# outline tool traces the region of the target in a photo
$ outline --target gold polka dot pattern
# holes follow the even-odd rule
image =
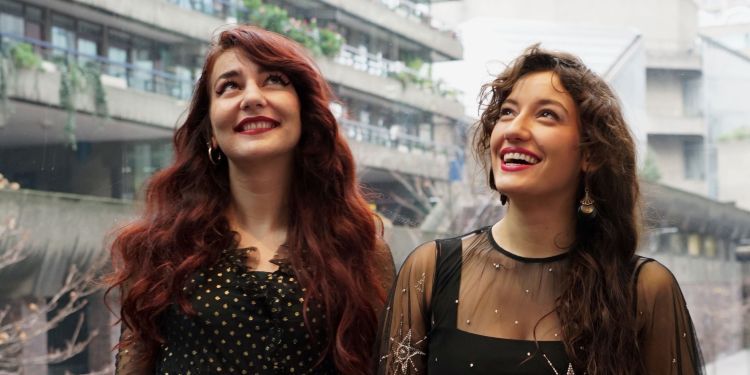
[[[279,266],[279,270],[272,272],[251,271],[246,265],[248,251],[255,251],[251,249],[225,250],[218,262],[190,278],[184,288],[196,314],[186,315],[175,305],[170,306],[161,319],[165,344],[161,346],[156,358],[156,373],[163,374],[322,374],[336,373],[331,358],[320,360],[325,350],[325,315],[320,304],[312,300],[308,305],[307,312],[309,327],[303,316],[304,291],[287,261],[281,258],[271,261]]]

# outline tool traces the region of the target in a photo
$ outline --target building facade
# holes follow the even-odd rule
[[[429,1],[354,0],[264,1],[206,0],[0,0],[0,173],[26,190],[2,195],[2,220],[11,219],[31,235],[26,246],[34,256],[10,267],[0,269],[4,301],[10,301],[17,316],[32,316],[29,306],[45,303],[63,282],[68,265],[87,265],[99,254],[106,253],[105,236],[132,216],[143,186],[152,174],[172,162],[171,136],[183,119],[211,37],[228,24],[249,21],[260,8],[282,14],[289,25],[300,25],[319,44],[322,33],[331,32],[342,37],[334,52],[321,55],[322,44],[309,45],[316,62],[336,93],[337,100],[331,104],[357,159],[361,182],[375,192],[370,200],[375,210],[394,224],[417,227],[444,196],[452,167],[459,168],[466,124],[463,108],[447,87],[431,77],[432,62],[461,58],[463,49],[456,36],[433,25]],[[82,353],[62,363],[25,368],[29,373],[84,373],[103,370],[112,364],[111,348],[118,336],[117,328],[108,329],[111,318],[100,293],[88,298],[83,334],[98,331],[93,343]],[[78,312],[48,333],[25,343],[21,356],[31,357],[62,346],[76,327]]]

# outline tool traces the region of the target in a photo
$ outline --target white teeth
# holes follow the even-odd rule
[[[251,130],[256,129],[261,129],[272,128],[274,127],[274,123],[267,121],[261,121],[257,122],[253,122],[247,123],[242,126],[241,131]]]
[[[508,153],[503,156],[503,160],[504,162],[508,162],[510,160],[522,160],[530,164],[535,164],[539,162],[539,160],[531,155],[519,153]]]

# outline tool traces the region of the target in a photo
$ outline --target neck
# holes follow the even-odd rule
[[[243,233],[247,233],[257,238],[263,238],[275,233],[286,232],[288,217],[288,197],[291,180],[291,161],[257,164],[251,166],[229,163],[229,175],[231,202],[228,214],[228,218],[233,229]]]
[[[526,199],[519,197],[514,197],[510,202],[506,216],[494,225],[492,229],[494,238],[505,248],[519,256],[533,258],[544,258],[567,252],[567,248],[572,244],[575,236],[575,216],[569,200],[563,199],[541,199],[537,197]]]

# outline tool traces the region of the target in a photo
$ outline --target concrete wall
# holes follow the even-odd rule
[[[319,58],[317,62],[325,78],[330,82],[348,87],[388,100],[432,112],[455,119],[463,117],[464,111],[463,106],[456,100],[443,97],[426,90],[421,89],[412,85],[405,85],[396,79],[377,76],[360,71],[348,66],[338,64],[326,58]]]
[[[743,209],[750,210],[750,195],[748,191],[750,188],[750,151],[750,139],[740,139],[720,141],[717,144],[719,192],[719,200],[729,202],[734,202],[739,207]]]
[[[114,0],[73,0],[73,2],[102,10],[146,24],[155,26],[157,28],[188,36],[197,40],[206,40],[221,27],[226,24],[226,20],[221,19],[177,6],[166,1],[142,0],[130,0],[126,1]]]
[[[356,17],[363,19],[385,29],[417,42],[454,59],[459,59],[462,55],[462,48],[460,42],[449,32],[437,30],[422,22],[407,19],[388,9],[387,6],[378,1],[364,0],[317,0],[320,2],[337,8]]]
[[[660,70],[647,70],[647,108],[649,113],[654,114],[670,116],[680,116],[684,113],[683,104],[683,95],[682,82],[679,73],[674,71]]]
[[[744,321],[742,311],[742,271],[740,263],[733,261],[720,261],[659,253],[645,255],[656,259],[669,268],[679,282],[699,338],[704,358],[707,362],[712,361],[722,354],[733,353],[743,348]]]
[[[685,178],[683,154],[683,137],[649,137],[648,145],[661,176],[660,183],[683,190],[703,195],[707,195],[707,184],[705,180],[689,180]]]
[[[23,248],[27,258],[20,263],[4,269],[0,270],[0,295],[10,299],[26,296],[50,296],[58,290],[71,265],[86,266],[96,258],[107,254],[105,240],[107,235],[130,219],[134,209],[132,203],[117,200],[76,195],[25,190],[17,191],[0,190],[0,221],[4,224],[12,220],[16,221],[18,230],[23,239]]]
[[[352,140],[348,140],[358,165],[426,177],[442,180],[448,180],[449,165],[448,156],[427,151],[421,152],[415,149],[410,151],[401,151],[393,148]]]
[[[112,118],[172,130],[187,107],[187,102],[163,95],[131,89],[109,86],[103,81],[109,113]],[[49,67],[50,71],[33,71],[24,69],[17,71],[17,80],[9,85],[9,97],[45,105],[60,107],[60,74],[54,66]],[[75,97],[76,110],[89,113],[95,113],[93,95],[88,91],[82,91]]]
[[[725,138],[732,139],[735,132],[740,131],[750,134],[750,110],[747,99],[747,90],[750,85],[750,58],[737,52],[732,51],[708,38],[703,38],[704,89],[708,127],[708,159],[709,192],[710,196],[723,200],[732,200],[747,194],[747,190],[750,185],[737,186],[738,180],[734,175],[747,176],[750,166],[745,159],[736,159],[724,164],[723,169],[717,166],[720,158],[724,160],[732,159],[735,155],[731,154],[722,156],[725,151],[720,141]],[[722,180],[721,175],[728,179],[729,186]]]
[[[610,0],[572,0],[568,1],[540,0],[519,1],[509,0],[465,0],[458,2],[433,3],[433,13],[436,18],[443,19],[450,25],[477,17],[496,17],[514,19],[531,19],[558,23],[634,27],[643,33],[647,51],[671,52],[682,51],[691,47],[697,34],[697,4],[690,0],[665,0],[661,1],[639,0],[630,1]]]

